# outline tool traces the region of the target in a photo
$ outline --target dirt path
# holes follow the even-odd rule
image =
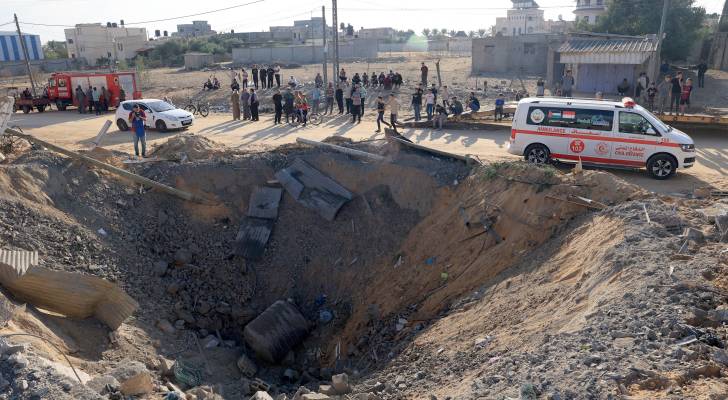
[[[347,117],[337,117],[324,121],[320,126],[292,127],[287,125],[273,126],[271,115],[262,115],[260,123],[244,122],[233,122],[226,114],[213,114],[209,117],[196,120],[195,125],[190,131],[202,135],[231,147],[247,150],[263,149],[294,142],[298,136],[320,141],[329,136],[340,136],[358,140],[382,139],[384,135],[375,133],[376,125],[373,121],[374,117],[370,110],[361,124],[353,125]],[[644,171],[612,171],[617,175],[646,189],[661,193],[687,193],[698,187],[710,184],[728,190],[728,133],[691,133],[698,149],[698,164],[692,169],[684,171],[674,178],[666,182],[656,181],[648,177]],[[9,124],[20,126],[26,132],[60,145],[75,149],[88,148],[105,120],[114,118],[112,114],[97,117],[68,112],[47,112],[43,114],[14,114]],[[405,129],[403,133],[417,143],[459,154],[469,154],[488,162],[515,158],[506,152],[509,130],[505,126],[503,130],[473,130],[467,131],[419,129]],[[109,149],[132,152],[133,146],[131,135],[112,128],[102,144]],[[149,146],[158,143],[177,133],[161,133],[152,130],[148,135]]]

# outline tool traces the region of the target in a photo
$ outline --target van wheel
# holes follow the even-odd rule
[[[664,180],[669,178],[675,174],[677,169],[677,163],[673,156],[665,154],[658,154],[649,159],[647,165],[648,171],[653,178],[659,180]]]
[[[128,131],[129,129],[129,127],[126,122],[122,119],[118,119],[117,122],[117,126],[120,131]]]
[[[544,145],[540,144],[534,144],[527,147],[524,153],[525,160],[531,163],[538,164],[545,164],[549,162],[550,158],[550,152],[548,148]]]
[[[23,108],[22,109],[23,113],[28,114],[32,109],[29,105],[25,105],[21,107]]]
[[[166,124],[164,121],[160,120],[158,120],[155,125],[156,129],[160,132],[166,132],[167,130]]]

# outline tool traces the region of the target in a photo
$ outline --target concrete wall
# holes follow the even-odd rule
[[[294,46],[260,47],[242,48],[234,48],[232,51],[233,62],[237,64],[268,63],[287,63],[310,64],[323,62],[323,47],[319,45],[296,45]],[[339,55],[340,59],[376,58],[378,49],[376,40],[353,40],[340,43],[339,48]],[[331,44],[329,44],[329,57],[333,57],[333,49]]]
[[[724,32],[718,33],[714,36],[712,43],[709,61],[710,68],[728,71],[728,32]]]
[[[472,39],[468,38],[448,38],[450,39],[432,40],[428,41],[428,51],[433,52],[443,52],[464,53],[469,54],[472,50]]]
[[[184,61],[185,69],[190,70],[195,70],[200,69],[206,66],[214,64],[215,60],[214,55],[210,54],[198,53],[194,53],[190,54],[184,54]]]
[[[44,60],[39,60],[31,61],[31,68],[33,71],[50,72],[78,69],[77,63],[70,59],[46,59]],[[24,62],[0,62],[0,77],[5,77],[26,75],[27,73],[26,67]]]
[[[483,73],[500,73],[546,75],[549,55],[549,46],[555,39],[545,35],[523,35],[514,37],[499,37],[477,38],[472,40],[472,72],[476,74]]]

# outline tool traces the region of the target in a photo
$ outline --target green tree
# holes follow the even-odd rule
[[[44,58],[49,59],[63,59],[68,58],[68,54],[65,42],[57,41],[49,41],[42,47]]]
[[[721,16],[719,24],[719,31],[722,32],[728,32],[728,0],[725,1],[723,9]]]
[[[595,32],[604,32],[627,35],[638,35],[655,34],[659,32],[663,0],[613,0],[609,6],[607,14],[601,17],[598,23],[588,28]],[[702,28],[706,15],[705,8],[695,6],[694,0],[672,0],[670,6],[667,17],[665,33],[662,50],[662,56],[672,60],[683,60],[688,54],[695,43],[703,39],[703,32]]]
[[[425,28],[422,30],[422,34],[426,37],[429,37],[431,33],[431,30],[429,28]]]

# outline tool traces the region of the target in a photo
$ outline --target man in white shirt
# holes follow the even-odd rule
[[[393,129],[395,133],[398,133],[396,125],[397,123],[397,115],[400,108],[400,104],[395,95],[390,93],[390,97],[387,106],[390,110],[390,122]]]

